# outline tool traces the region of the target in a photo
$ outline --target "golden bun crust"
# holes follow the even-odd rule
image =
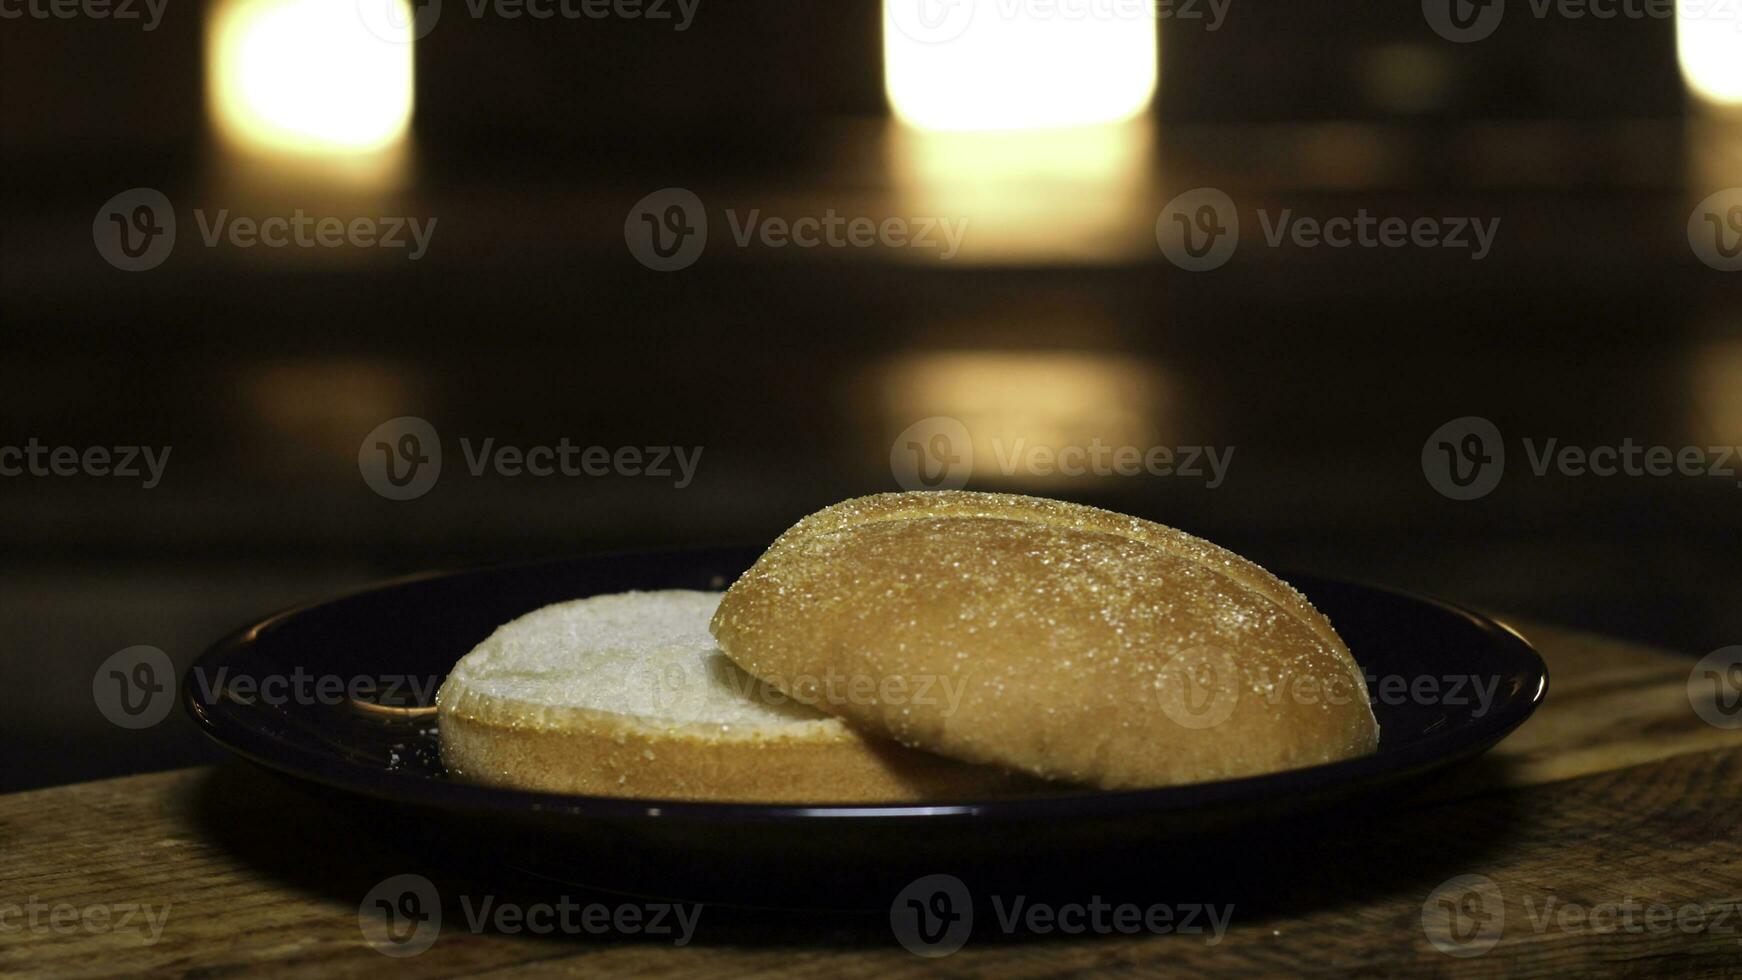
[[[676,590],[599,596],[545,607],[505,625],[455,665],[437,696],[441,757],[451,776],[468,782],[546,792],[659,799],[749,802],[891,802],[1001,795],[1034,785],[1011,771],[972,766],[861,734],[841,720],[793,702],[744,674],[719,653],[706,629],[720,595]]]
[[[1175,529],[1090,507],[1013,495],[945,491],[887,494],[847,501],[811,515],[790,529],[728,590],[710,625],[719,646],[741,668],[781,690],[863,728],[942,755],[1105,788],[1150,787],[1255,775],[1364,755],[1377,748],[1378,731],[1360,669],[1326,618],[1292,587],[1235,554]]]

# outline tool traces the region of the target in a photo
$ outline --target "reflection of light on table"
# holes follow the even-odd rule
[[[413,54],[410,0],[393,0],[404,8],[398,15],[370,29],[351,0],[219,0],[206,33],[208,103],[216,128],[232,145],[278,157],[353,157],[388,153],[405,141],[413,108]],[[376,31],[404,33],[392,41],[377,35]]]
[[[897,117],[916,127],[947,130],[998,130],[1081,125],[1129,119],[1143,112],[1153,96],[1157,79],[1158,44],[1154,6],[1147,4],[1099,4],[1070,16],[1071,4],[1033,4],[1003,0],[954,0],[953,4],[920,0],[884,0],[884,48],[887,92]]]
[[[1685,123],[1685,154],[1688,166],[1690,204],[1715,190],[1736,185],[1742,181],[1742,114],[1732,115],[1726,111],[1690,114]]]
[[[1070,130],[943,133],[894,126],[889,135],[890,168],[901,207],[909,215],[967,220],[960,257],[967,262],[1049,261],[1082,262],[1115,258],[1155,248],[1148,222],[1135,219],[1146,206],[1153,135],[1146,119]]]
[[[1011,466],[1036,448],[1055,452],[1065,447],[1118,446],[1150,447],[1165,442],[1169,394],[1166,376],[1153,366],[1115,355],[1075,352],[960,351],[911,354],[894,360],[879,370],[876,380],[882,399],[887,438],[922,419],[934,416],[954,417],[965,425],[973,443],[973,478],[977,483],[1041,485],[1069,478],[1026,471],[1022,465]]]
[[[1678,10],[1678,51],[1684,79],[1691,90],[1702,99],[1722,105],[1742,105],[1742,23],[1732,5],[1705,0],[1681,0]]]
[[[261,429],[260,443],[268,463],[281,472],[301,474],[348,471],[354,479],[359,440],[374,427],[401,414],[418,414],[422,388],[404,369],[373,361],[344,358],[276,360],[250,370],[240,387],[249,416]]]
[[[1367,99],[1375,105],[1400,113],[1419,113],[1442,109],[1451,101],[1456,80],[1455,62],[1442,46],[1417,43],[1378,46],[1364,53],[1363,86]]]
[[[1725,340],[1694,349],[1691,366],[1691,383],[1694,401],[1694,432],[1716,444],[1730,446],[1742,446],[1742,340]],[[1742,321],[1734,325],[1742,328]]]

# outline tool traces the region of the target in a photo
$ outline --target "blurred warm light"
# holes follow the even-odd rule
[[[917,127],[936,130],[1001,130],[1077,126],[1130,119],[1144,112],[1153,97],[1157,80],[1158,39],[1154,4],[1102,4],[1074,12],[1069,4],[1013,2],[1009,0],[884,0],[884,44],[887,93],[897,118]]]
[[[1070,129],[1011,132],[934,132],[896,125],[889,131],[890,171],[904,213],[969,219],[958,261],[973,262],[1049,261],[1080,262],[1104,261],[1153,250],[1153,239],[1144,225],[1129,218],[1145,209],[1151,182],[1153,133],[1148,119]]]
[[[1691,365],[1691,386],[1694,399],[1695,432],[1715,445],[1742,446],[1742,340],[1726,340],[1707,344],[1694,350]]]
[[[259,447],[267,463],[282,472],[309,475],[312,470],[355,475],[357,446],[362,435],[389,418],[405,414],[422,400],[422,385],[415,382],[403,367],[370,360],[340,357],[272,360],[248,371],[239,385],[249,419],[259,427],[259,437],[250,441]]]
[[[1707,0],[1681,0],[1678,10],[1678,51],[1683,75],[1689,88],[1702,99],[1722,105],[1742,105],[1742,22],[1729,4],[1717,4]]]
[[[386,40],[365,24],[357,4],[346,0],[220,0],[211,18],[207,35],[208,101],[217,129],[234,144],[274,154],[319,155],[383,153],[402,142],[409,128],[413,106],[413,27],[410,0],[399,0],[402,16],[388,18],[389,30],[404,30],[404,39]]]
[[[1008,473],[1012,458],[1033,448],[1059,449],[1094,445],[1152,447],[1168,440],[1169,385],[1164,374],[1154,366],[1115,355],[1082,352],[951,351],[911,354],[887,363],[876,376],[889,438],[921,419],[943,415],[963,422],[973,442],[972,479],[977,483],[1042,485],[1071,479],[1064,475],[1034,473],[1019,467]]]
[[[1742,113],[1725,111],[1690,114],[1684,124],[1685,157],[1688,165],[1687,178],[1691,201],[1702,198],[1712,190],[1737,185],[1742,176]]]
[[[1450,102],[1455,78],[1456,64],[1443,45],[1415,44],[1394,44],[1375,47],[1365,54],[1364,85],[1368,99],[1374,104],[1398,113],[1419,113],[1443,108]]]
[[[1404,165],[1396,141],[1388,139],[1383,127],[1361,123],[1317,122],[1288,128],[1295,140],[1289,152],[1299,173],[1313,186],[1328,190],[1370,188],[1397,179]]]

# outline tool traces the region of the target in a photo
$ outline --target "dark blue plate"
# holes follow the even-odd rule
[[[196,662],[182,682],[185,705],[207,734],[250,760],[337,793],[325,794],[366,808],[371,825],[416,833],[437,851],[532,869],[544,876],[631,891],[706,897],[719,885],[741,900],[747,876],[774,901],[799,904],[837,899],[841,874],[879,881],[1042,854],[1117,854],[1337,806],[1383,804],[1401,794],[1377,792],[1482,753],[1527,719],[1546,694],[1545,664],[1518,633],[1481,615],[1424,596],[1298,574],[1284,575],[1329,616],[1370,679],[1382,736],[1376,755],[1264,776],[1149,790],[1109,792],[1072,788],[1017,798],[931,801],[921,805],[759,805],[566,796],[474,786],[448,779],[439,762],[431,697],[451,665],[498,626],[542,605],[594,594],[665,588],[722,589],[754,561],[761,549],[736,548],[589,557],[413,577],[275,616],[218,642]]]

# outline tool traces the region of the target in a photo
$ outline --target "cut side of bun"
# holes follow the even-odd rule
[[[806,518],[785,533],[727,593],[711,625],[724,653],[751,675],[866,730],[964,761],[1009,767],[1041,777],[1116,789],[1171,785],[1261,774],[1369,754],[1377,747],[1378,731],[1360,669],[1329,622],[1299,592],[1258,566],[1220,547],[1172,528],[1086,506],[1010,495],[947,491],[889,494],[847,501]],[[914,698],[920,687],[960,692],[956,700]],[[818,677],[859,694],[829,697]]]
[[[744,673],[719,651],[707,629],[721,595],[695,591],[660,591],[598,596],[546,607],[504,625],[456,664],[437,695],[441,755],[449,774],[464,781],[538,791],[660,799],[759,802],[872,802],[994,795],[1020,788],[1026,782],[1008,771],[971,766],[861,734],[842,720],[809,707]]]

